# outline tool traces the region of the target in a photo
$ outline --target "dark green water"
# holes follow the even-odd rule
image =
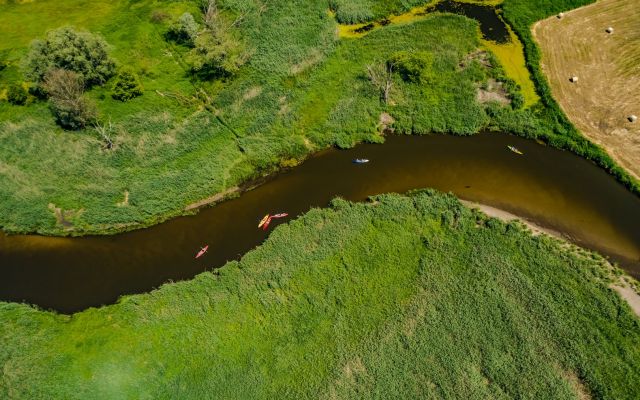
[[[425,10],[426,13],[439,12],[458,14],[476,20],[479,24],[483,38],[499,43],[506,43],[510,41],[510,35],[506,24],[498,15],[495,7],[466,3],[461,3],[450,0],[446,0],[440,2]]]
[[[26,302],[68,313],[113,302],[122,294],[146,292],[168,281],[188,279],[205,270],[221,266],[228,260],[236,259],[262,242],[269,234],[257,229],[257,223],[265,213],[288,212],[294,217],[314,207],[323,207],[337,195],[356,202],[375,194],[429,187],[453,193],[463,198],[501,208],[567,235],[572,241],[610,256],[637,278],[640,273],[640,200],[600,169],[577,156],[518,138],[501,134],[482,134],[470,137],[439,136],[390,136],[384,145],[363,144],[347,151],[330,150],[317,155],[298,167],[276,176],[261,186],[234,199],[204,210],[197,216],[181,217],[151,228],[109,237],[51,238],[36,236],[0,236],[0,300]],[[199,260],[194,260],[195,252],[205,243],[210,245],[209,252]],[[505,148],[512,143],[526,153],[519,157]],[[370,158],[371,162],[365,165],[354,165],[351,160],[358,157]],[[283,222],[274,220],[273,228]]]

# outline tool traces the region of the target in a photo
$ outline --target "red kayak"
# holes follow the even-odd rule
[[[264,223],[262,226],[262,229],[266,231],[268,228],[271,222],[273,217],[271,215]]]
[[[195,259],[197,259],[203,255],[207,252],[209,246],[207,245],[201,249],[197,254],[195,257]]]

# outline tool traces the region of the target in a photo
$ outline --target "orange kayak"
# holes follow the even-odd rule
[[[262,226],[265,225],[270,218],[270,215],[268,214],[264,216],[260,222],[259,221],[258,228],[264,227]]]

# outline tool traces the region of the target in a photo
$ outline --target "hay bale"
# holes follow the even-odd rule
[[[632,123],[635,123],[637,121],[638,117],[635,115],[631,115],[628,117],[628,121]]]
[[[574,83],[578,82],[578,78],[577,76],[573,76],[569,79],[570,81],[570,82]]]
[[[559,12],[561,13],[557,14],[557,18],[560,19],[562,19],[564,17],[564,13],[563,12]]]
[[[612,34],[614,30],[613,29],[612,27],[607,27],[606,30],[607,33]]]

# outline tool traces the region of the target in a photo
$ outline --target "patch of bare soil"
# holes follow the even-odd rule
[[[640,120],[634,123],[627,120],[630,115],[640,115],[640,5],[637,1],[621,0],[601,0],[594,4],[565,13],[561,19],[555,16],[534,24],[533,33],[542,50],[542,68],[550,82],[553,95],[569,118],[589,139],[604,147],[607,152],[636,178],[640,179]],[[571,82],[570,77],[578,77],[577,82]]]
[[[504,105],[507,105],[511,103],[507,92],[504,88],[502,82],[498,82],[492,79],[489,79],[485,87],[480,87],[477,89],[476,100],[480,103],[497,102]]]

